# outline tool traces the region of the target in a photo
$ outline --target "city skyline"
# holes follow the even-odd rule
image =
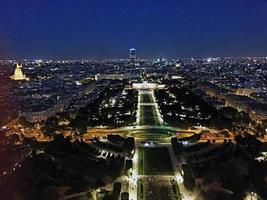
[[[199,2],[185,1],[178,2],[170,0],[166,3],[162,1],[145,2],[141,1],[95,1],[75,3],[68,1],[48,1],[37,3],[33,1],[22,2],[14,1],[1,2],[0,17],[5,20],[0,21],[0,58],[6,59],[79,59],[127,58],[127,49],[134,46],[138,51],[138,58],[151,58],[160,57],[173,58],[196,57],[221,57],[266,56],[267,48],[267,29],[264,23],[267,19],[267,3],[261,0],[256,3],[247,1],[223,1],[203,1]]]
[[[221,0],[92,0],[86,1],[56,0],[34,1],[9,0],[0,2],[0,69],[0,188],[1,200],[222,200],[267,200],[267,25],[267,1]]]

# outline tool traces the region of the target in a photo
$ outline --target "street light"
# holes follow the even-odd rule
[[[244,200],[260,200],[260,197],[256,194],[258,193],[252,192],[247,192],[246,194],[246,198],[245,196]]]

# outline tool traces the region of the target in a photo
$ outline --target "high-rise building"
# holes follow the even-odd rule
[[[135,48],[131,48],[129,51],[129,56],[131,61],[135,61],[136,59],[136,49]]]

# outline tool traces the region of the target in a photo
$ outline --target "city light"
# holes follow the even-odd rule
[[[109,199],[124,200],[195,200],[222,199],[267,200],[267,36],[267,1],[152,1],[61,1],[1,1],[0,10],[0,74],[0,200],[18,199],[27,200]]]

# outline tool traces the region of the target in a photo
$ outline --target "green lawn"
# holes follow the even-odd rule
[[[153,99],[151,95],[149,94],[142,94],[141,97],[141,103],[153,103]]]
[[[156,111],[155,106],[151,105],[141,105],[140,110],[141,114],[140,112],[140,125],[160,125],[160,123],[158,119]]]
[[[166,147],[154,148],[146,148],[140,147],[142,148],[138,148],[138,174],[141,175],[174,175],[173,169],[168,150]]]

